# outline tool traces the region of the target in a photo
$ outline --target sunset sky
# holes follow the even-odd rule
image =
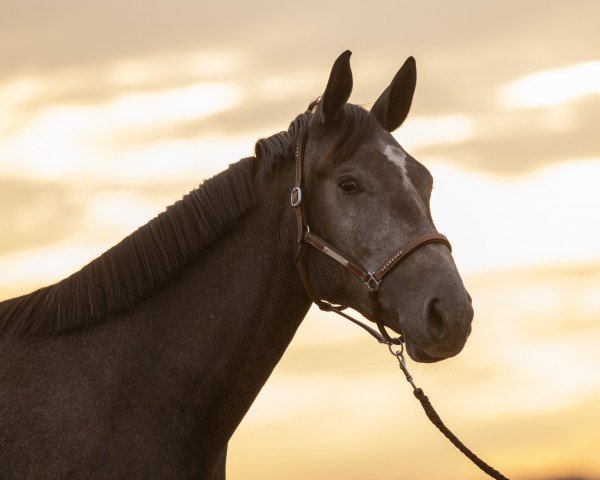
[[[445,420],[470,447],[512,479],[533,480],[577,476],[600,479],[600,1],[398,1],[206,2],[175,0],[167,2],[2,0],[0,4],[0,300],[26,293],[71,274],[228,164],[252,154],[255,140],[281,130],[324,89],[332,63],[343,50],[351,49],[355,86],[350,102],[371,106],[409,54],[417,58],[418,86],[409,119],[394,135],[406,150],[429,168],[436,180],[431,207],[436,225],[453,243],[455,259],[475,303],[474,331],[460,356],[430,367],[408,362],[411,370]],[[387,350],[344,321],[312,309],[283,359],[232,440],[228,457],[228,478],[235,480],[316,479],[447,480],[486,479],[429,424]]]

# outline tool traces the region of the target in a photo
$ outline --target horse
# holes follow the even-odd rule
[[[0,477],[4,479],[44,478],[225,479],[227,443],[285,351],[312,304],[312,296],[350,308],[403,336],[409,357],[418,362],[436,362],[460,353],[469,335],[473,316],[471,301],[447,246],[440,242],[425,243],[389,271],[379,289],[378,316],[374,312],[362,279],[342,267],[334,252],[344,252],[371,273],[411,239],[424,235],[437,235],[429,205],[433,181],[428,169],[406,152],[392,135],[409,114],[416,83],[416,63],[410,56],[369,111],[348,102],[353,84],[349,50],[335,60],[322,97],[292,121],[288,129],[257,141],[254,156],[244,158],[203,183],[79,271],[53,285],[0,303]],[[298,249],[295,212],[289,201],[296,171],[295,146],[302,139],[302,216],[310,230],[337,248],[324,255],[316,249]],[[291,203],[298,206],[300,193],[297,189]],[[298,271],[297,256],[302,256],[304,268]]]

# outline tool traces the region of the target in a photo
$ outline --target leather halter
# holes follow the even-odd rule
[[[304,151],[307,135],[307,127],[304,132],[300,131],[295,147],[295,183],[290,196],[290,201],[296,215],[297,231],[297,248],[295,262],[300,277],[307,294],[311,300],[323,311],[333,311],[362,327],[381,343],[389,345],[400,345],[403,341],[402,335],[392,338],[386,330],[381,316],[379,300],[379,289],[385,276],[412,253],[423,246],[430,243],[441,243],[445,245],[451,250],[451,244],[445,236],[436,232],[430,232],[419,236],[409,241],[393,254],[375,272],[369,272],[357,262],[337,249],[310,230],[303,209],[303,200],[302,179]],[[317,296],[309,281],[303,254],[305,245],[310,245],[333,259],[357,276],[365,283],[374,319],[378,328],[379,332],[343,312],[346,307],[334,305]]]

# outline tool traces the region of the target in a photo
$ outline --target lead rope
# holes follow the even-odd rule
[[[421,388],[417,387],[412,376],[408,370],[406,364],[406,360],[404,356],[404,344],[401,337],[392,340],[399,340],[398,344],[386,341],[380,333],[371,328],[342,311],[342,308],[323,302],[322,306],[317,304],[322,310],[335,313],[351,321],[364,329],[380,343],[387,345],[390,352],[397,360],[400,368],[404,375],[408,383],[412,386],[414,395],[421,404],[428,418],[441,433],[461,452],[479,468],[490,477],[499,480],[510,480],[506,476],[488,464],[462,443],[444,423]]]
[[[412,375],[407,370],[403,344],[395,351],[393,345],[388,344],[388,347],[392,355],[398,360],[399,366],[409,384],[412,386],[414,395],[420,402],[428,418],[449,441],[479,468],[488,475],[497,480],[509,480],[508,478],[485,462],[481,459],[460,441],[444,423],[421,388],[418,388],[415,384]]]

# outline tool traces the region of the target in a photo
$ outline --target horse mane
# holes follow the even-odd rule
[[[308,109],[293,120],[287,130],[256,141],[255,155],[241,160],[205,182],[77,272],[55,284],[37,290],[32,293],[0,302],[0,333],[27,334],[61,333],[84,329],[127,311],[178,273],[212,243],[234,228],[238,221],[255,203],[253,180],[255,167],[267,176],[282,163],[293,158],[293,147],[298,135],[306,130],[318,103],[318,99],[309,105]],[[335,159],[350,156],[375,130],[377,123],[373,116],[359,106],[346,104],[339,119],[332,128],[332,143],[325,154]]]
[[[209,245],[235,226],[239,218],[253,206],[255,200],[253,187],[254,157],[249,157],[241,160],[205,182],[77,272],[53,285],[42,288],[26,295],[0,302],[0,332],[8,332],[16,335],[65,332],[83,329],[126,311],[150,293],[165,283],[195,258]]]

